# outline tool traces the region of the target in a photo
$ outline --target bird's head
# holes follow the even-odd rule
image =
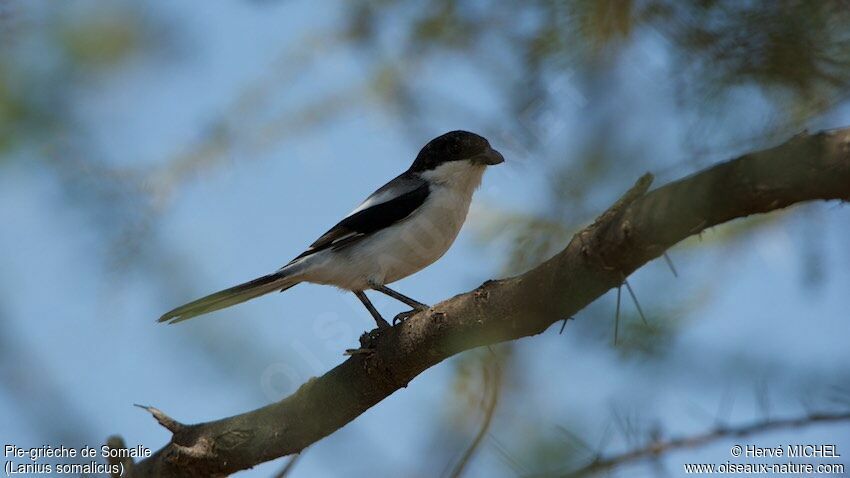
[[[501,153],[492,148],[487,140],[482,136],[466,131],[457,130],[446,133],[431,140],[422,148],[411,167],[411,171],[421,173],[435,170],[443,166],[450,166],[454,169],[465,166],[476,167],[474,169],[499,164],[505,161]]]

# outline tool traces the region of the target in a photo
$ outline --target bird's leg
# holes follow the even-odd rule
[[[393,318],[393,326],[398,322],[402,322],[411,316],[420,311],[429,309],[429,306],[404,295],[383,285],[372,284],[373,289],[400,301],[413,308],[412,310],[400,313]]]
[[[389,328],[390,326],[388,322],[383,318],[371,302],[363,291],[353,291],[353,292],[368,310],[376,322],[379,329]]]
[[[389,288],[383,285],[379,285],[375,284],[377,285],[372,285],[372,288],[377,291],[389,296],[406,304],[412,307],[417,310],[426,310],[431,307],[415,300]]]

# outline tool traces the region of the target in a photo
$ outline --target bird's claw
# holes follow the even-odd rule
[[[410,309],[412,310],[402,312],[396,315],[393,319],[393,326],[394,326],[405,321],[423,309]]]

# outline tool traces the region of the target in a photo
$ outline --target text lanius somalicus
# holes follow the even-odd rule
[[[313,243],[309,248],[276,272],[207,296],[165,313],[158,321],[174,323],[237,304],[274,291],[283,291],[301,282],[331,285],[354,293],[370,312],[380,328],[389,326],[363,292],[370,289],[383,293],[414,308],[407,314],[429,308],[424,304],[399,293],[385,286],[421,270],[443,256],[457,236],[466,218],[474,191],[480,185],[486,167],[504,162],[503,156],[489,145],[484,137],[465,131],[452,131],[434,139],[424,146],[409,169],[377,190],[347,216]]]

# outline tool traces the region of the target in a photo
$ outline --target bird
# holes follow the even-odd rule
[[[486,168],[505,162],[504,158],[483,136],[467,131],[458,130],[445,133],[431,140],[421,149],[408,169],[369,195],[361,204],[288,263],[274,272],[182,305],[162,315],[157,322],[176,323],[241,303],[275,291],[284,291],[300,283],[328,285],[353,293],[362,303],[374,319],[379,329],[391,327],[365,294],[366,290],[378,291],[413,308],[396,316],[393,322],[402,321],[419,311],[430,309],[427,305],[391,289],[387,285],[409,276],[432,264],[444,255],[453,243],[466,219],[474,192],[480,186]]]

